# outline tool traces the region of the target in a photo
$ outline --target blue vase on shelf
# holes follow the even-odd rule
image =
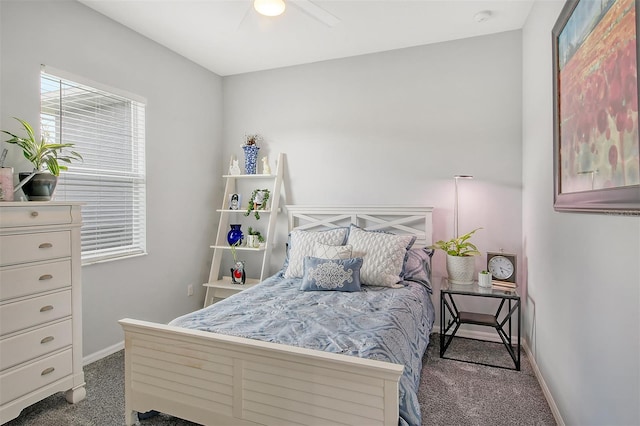
[[[227,240],[229,244],[229,245],[233,246],[240,245],[244,236],[241,229],[241,224],[232,224],[230,225],[231,229],[227,235]]]
[[[257,160],[259,147],[255,145],[243,145],[243,148],[245,156],[245,174],[256,174],[257,168]]]

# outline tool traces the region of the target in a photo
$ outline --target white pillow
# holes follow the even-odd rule
[[[284,274],[284,278],[302,278],[303,275],[304,257],[309,256],[314,256],[315,252],[315,244],[318,242],[324,244],[338,246],[344,244],[348,232],[348,228],[344,227],[334,229],[314,232],[313,231],[293,230],[289,235],[288,258],[288,264]]]
[[[403,287],[399,283],[402,279],[403,264],[408,250],[415,241],[416,237],[409,235],[397,235],[379,232],[367,231],[351,224],[351,226],[347,243],[352,246],[352,257],[363,257],[363,264],[361,271],[361,284],[366,285],[392,287]]]
[[[348,259],[352,257],[352,245],[329,245],[317,242],[315,244],[315,249],[313,257],[325,259]]]

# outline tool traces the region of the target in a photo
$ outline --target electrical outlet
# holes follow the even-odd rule
[[[193,296],[194,292],[192,283],[191,285],[190,283],[187,287],[187,295],[189,296]]]

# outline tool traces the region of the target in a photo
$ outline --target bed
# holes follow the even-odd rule
[[[430,294],[430,255],[423,247],[431,243],[431,207],[313,207],[287,206],[290,230],[287,255],[283,269],[259,285],[203,309],[175,319],[168,325],[129,319],[120,320],[125,333],[125,407],[127,425],[135,423],[138,413],[154,410],[206,425],[350,424],[355,425],[420,425],[420,413],[417,396],[422,356],[426,348],[434,317]],[[394,282],[394,277],[399,255],[402,259],[402,271]],[[342,277],[335,274],[336,265],[344,266],[340,271],[351,271]],[[331,255],[316,257],[319,249],[331,251]],[[355,290],[349,286],[360,280],[362,285]],[[349,255],[340,252],[349,247]],[[337,290],[337,282],[346,287]]]

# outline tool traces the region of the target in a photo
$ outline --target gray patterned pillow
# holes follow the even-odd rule
[[[424,248],[413,248],[408,250],[403,269],[403,280],[408,281],[412,281],[420,283],[426,287],[432,293],[431,280],[431,258],[435,250],[426,247]]]
[[[402,287],[402,284],[398,284],[402,279],[402,275],[405,258],[407,251],[415,241],[416,237],[409,235],[399,235],[365,230],[354,225],[351,225],[347,242],[353,249],[352,256],[364,258],[361,273],[361,280],[363,285],[394,287]]]
[[[304,262],[304,272],[302,280],[301,290],[306,291],[328,291],[359,292],[361,289],[360,276],[360,272],[363,262],[363,258],[337,259],[324,259],[313,257],[305,257]]]
[[[288,244],[288,255],[285,261],[286,268],[284,274],[284,278],[301,278],[303,274],[303,265],[304,257],[314,255],[316,242],[329,245],[341,245],[345,243],[349,229],[345,227],[342,227],[324,231],[313,231],[295,230],[290,232]]]

